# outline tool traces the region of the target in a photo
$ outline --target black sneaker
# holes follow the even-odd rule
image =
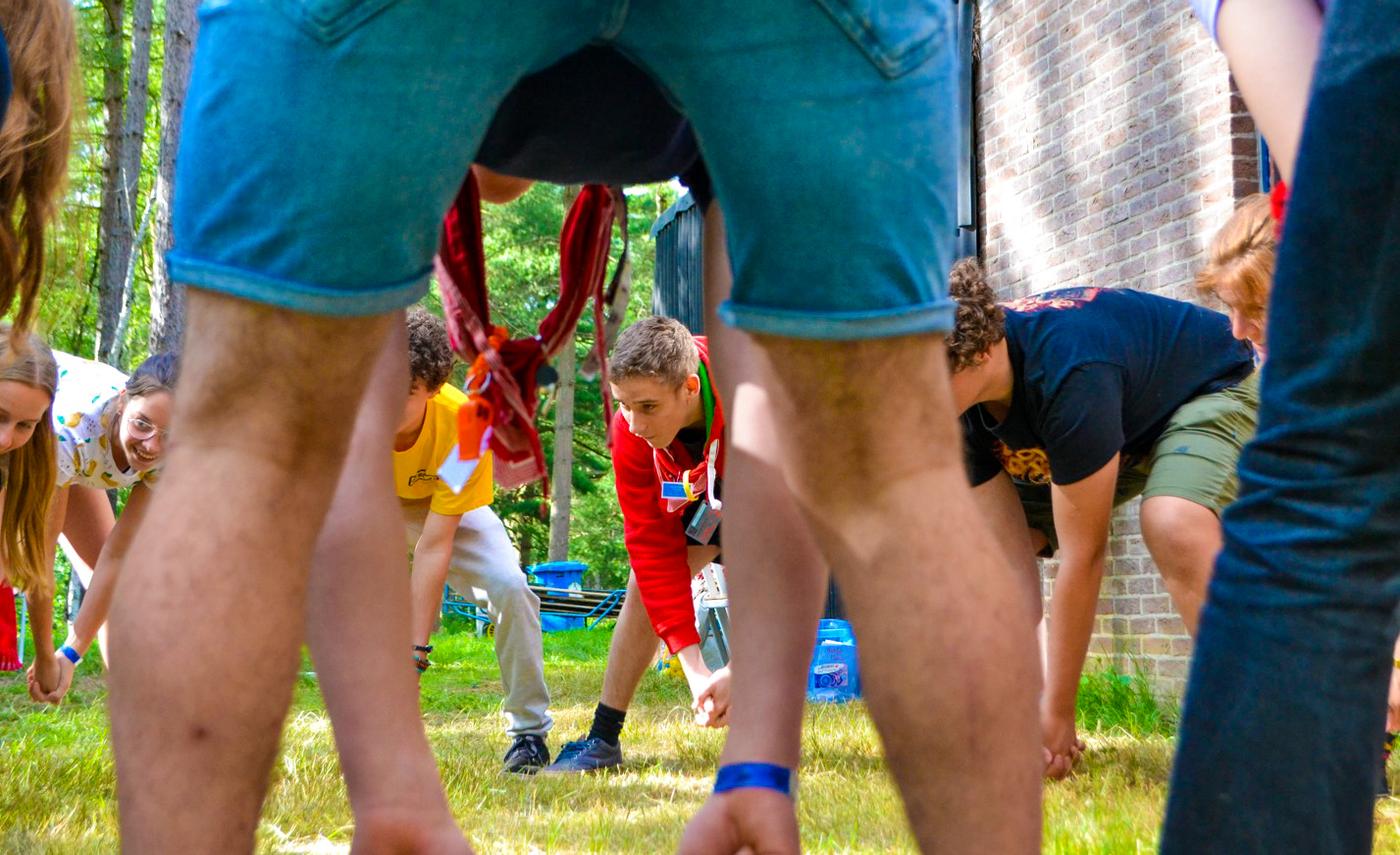
[[[524,774],[534,774],[550,764],[550,754],[543,737],[532,734],[517,736],[512,745],[505,755],[503,768],[505,772]]]
[[[578,740],[566,743],[554,763],[543,770],[547,774],[562,774],[590,772],[620,766],[623,760],[620,745],[611,745],[599,737]]]

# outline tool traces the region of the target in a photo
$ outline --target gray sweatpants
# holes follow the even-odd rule
[[[543,674],[542,637],[538,597],[530,590],[519,562],[519,555],[499,518],[488,505],[463,514],[454,538],[453,553],[448,572],[448,585],[459,595],[486,609],[495,625],[495,649],[505,693],[502,710],[508,721],[507,731],[512,737],[527,734],[545,735],[553,725],[548,710],[550,698]],[[419,539],[428,511],[427,504],[403,505],[407,543],[411,549]]]

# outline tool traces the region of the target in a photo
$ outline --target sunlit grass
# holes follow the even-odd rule
[[[498,767],[507,743],[499,713],[500,685],[490,640],[460,630],[438,639],[434,667],[423,679],[425,719],[453,810],[480,852],[673,852],[682,827],[708,794],[723,735],[690,725],[684,685],[666,675],[649,674],[623,732],[627,767],[618,773],[584,777],[525,778],[501,774]],[[85,661],[76,689],[60,710],[39,709],[27,702],[19,677],[0,677],[0,853],[106,853],[118,850],[114,790],[102,680],[94,664]],[[1047,787],[1045,851],[1053,853],[1125,853],[1154,852],[1171,759],[1173,708],[1158,706],[1136,681],[1098,673],[1085,680],[1086,713],[1099,727],[1087,732],[1090,749],[1085,766],[1072,779]],[[808,708],[799,806],[805,849],[816,852],[913,852],[897,798],[879,759],[879,743],[861,704]],[[345,852],[353,828],[330,729],[313,677],[300,679],[259,834],[259,852]],[[554,695],[552,749],[586,731],[601,681],[608,638],[606,631],[546,635],[546,670]],[[1377,810],[1377,852],[1400,853],[1400,801],[1387,801]]]

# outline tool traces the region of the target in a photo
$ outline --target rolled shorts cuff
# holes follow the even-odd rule
[[[944,334],[952,330],[955,316],[955,304],[948,300],[892,309],[844,312],[825,312],[746,306],[730,300],[719,306],[718,315],[722,321],[746,332],[798,339],[839,341],[887,338],[932,333]]]
[[[211,291],[266,305],[310,314],[346,317],[357,317],[383,314],[413,305],[427,293],[430,268],[404,281],[358,288],[339,288],[280,279],[233,267],[186,257],[172,251],[166,255],[169,272],[173,280],[201,290]]]

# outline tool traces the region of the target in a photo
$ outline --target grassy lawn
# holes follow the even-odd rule
[[[590,777],[520,778],[497,772],[506,741],[498,711],[500,687],[490,641],[461,631],[439,638],[434,667],[423,680],[423,703],[428,729],[456,815],[481,852],[672,852],[683,824],[706,798],[723,735],[689,725],[685,686],[667,675],[649,674],[624,730],[625,772]],[[114,792],[102,680],[93,662],[84,662],[76,688],[60,710],[40,710],[28,702],[20,677],[0,676],[0,852],[107,853],[117,850]],[[1154,851],[1171,756],[1170,719],[1132,683],[1101,675],[1086,683],[1086,724],[1091,748],[1086,765],[1071,781],[1049,786],[1045,799],[1047,853],[1129,853]],[[805,849],[817,852],[912,852],[894,790],[878,760],[878,742],[861,706],[808,708],[800,807]],[[326,716],[312,677],[300,683],[259,836],[261,852],[344,852],[349,841],[351,821]],[[547,634],[546,671],[555,698],[552,749],[586,731],[601,680],[608,637],[606,631]],[[1377,852],[1400,853],[1400,801],[1390,800],[1377,811]]]

